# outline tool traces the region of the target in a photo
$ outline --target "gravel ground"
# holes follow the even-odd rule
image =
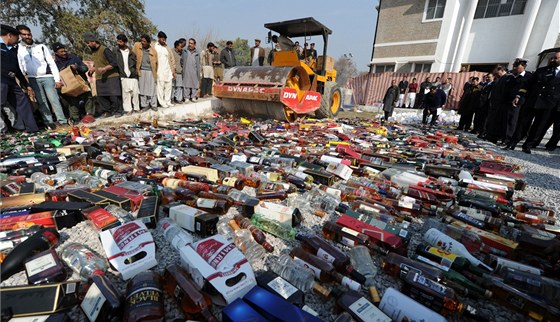
[[[548,205],[553,207],[560,213],[560,199],[557,192],[560,188],[560,151],[552,152],[536,149],[530,156],[519,151],[503,151],[492,143],[479,142],[482,147],[507,156],[507,161],[519,165],[526,177],[528,184],[526,191],[517,192],[518,195],[543,200]],[[87,222],[83,222],[72,228],[61,230],[61,242],[57,248],[59,252],[66,242],[76,241],[86,244],[101,255],[105,255],[97,233]],[[526,317],[494,304],[490,301],[478,301],[460,297],[460,300],[476,308],[493,321],[527,321]],[[169,264],[180,262],[178,254],[163,237],[160,230],[151,230],[157,246],[157,252],[158,266],[153,269],[161,274]],[[270,267],[270,263],[282,254],[287,253],[294,247],[298,245],[298,241],[286,241],[267,234],[267,239],[275,248],[274,252],[267,255],[265,259],[253,267],[256,274]],[[319,313],[319,317],[327,321],[333,321],[337,314],[333,312],[334,300],[325,301],[314,294],[306,294],[306,303],[309,307]],[[334,220],[336,215],[332,215],[320,218],[304,212],[305,223],[297,230],[301,233],[320,232],[322,226],[326,221]],[[401,284],[399,280],[384,274],[380,270],[375,279],[380,296],[389,286],[399,288]],[[173,300],[166,296],[165,303],[167,320],[185,319]],[[3,282],[2,286],[27,284],[27,280],[24,272],[20,272]],[[123,295],[127,284],[111,269],[107,274]],[[72,321],[84,321],[85,317],[77,306],[69,314]],[[416,233],[411,241],[409,248],[411,255],[420,239],[420,234]],[[464,317],[451,316],[448,321],[468,321]],[[416,224],[412,224],[409,230],[413,232],[419,232],[422,228]],[[375,255],[374,259],[379,265],[382,260],[380,256]],[[254,189],[245,187],[245,192],[254,194]],[[231,209],[227,216],[233,216],[237,210]],[[219,308],[214,308],[216,316],[220,318]],[[366,118],[375,117],[375,113],[364,115]]]

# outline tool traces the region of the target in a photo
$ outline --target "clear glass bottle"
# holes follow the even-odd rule
[[[161,229],[166,240],[177,250],[182,247],[192,244],[194,239],[192,235],[187,232],[178,225],[170,218],[161,218],[159,221],[160,230]]]
[[[371,255],[368,248],[362,245],[357,245],[352,248],[348,252],[352,266],[354,269],[365,277],[364,285],[367,287],[373,286],[375,283],[374,279],[378,271],[377,267],[374,263]]]
[[[251,232],[247,229],[241,229],[233,219],[228,222],[230,226],[234,231],[234,242],[236,246],[240,249],[251,264],[254,265],[262,261],[266,254],[266,250],[253,239]]]
[[[108,205],[104,208],[104,209],[108,212],[114,215],[119,221],[122,224],[135,220],[135,219],[131,213],[118,206],[112,204]]]
[[[313,289],[320,295],[326,298],[330,295],[330,291],[314,281],[314,272],[309,269],[302,269],[300,265],[296,264],[294,260],[287,254],[282,254],[276,261],[272,261],[271,268],[274,272],[291,283],[302,291],[307,292]]]
[[[108,267],[107,261],[93,252],[89,247],[83,244],[73,242],[71,243],[66,243],[63,247],[60,253],[62,259],[73,271],[79,275],[82,281],[86,281],[95,274],[104,273]]]

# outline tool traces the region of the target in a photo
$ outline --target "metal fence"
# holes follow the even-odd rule
[[[451,109],[456,109],[463,92],[463,86],[471,76],[477,76],[482,82],[482,76],[486,74],[482,72],[471,72],[453,73],[449,72],[441,73],[401,73],[387,72],[381,73],[366,74],[349,79],[346,87],[352,89],[353,93],[353,99],[354,103],[362,105],[374,105],[378,104],[382,101],[386,91],[389,87],[393,79],[397,81],[397,85],[405,77],[409,83],[413,77],[417,79],[418,84],[422,83],[428,76],[433,83],[438,76],[443,80],[445,78],[451,78],[451,82],[453,89],[447,100],[445,107]]]

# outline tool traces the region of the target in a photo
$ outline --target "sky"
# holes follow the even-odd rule
[[[182,37],[187,38],[193,37],[202,39],[209,35],[211,41],[226,40],[232,40],[238,37],[249,40],[249,45],[253,46],[255,37],[263,40],[261,46],[272,46],[265,41],[268,29],[264,28],[265,23],[275,22],[308,17],[313,17],[334,32],[329,36],[328,55],[337,59],[345,54],[352,54],[352,59],[359,71],[367,71],[371,56],[373,40],[377,15],[375,8],[378,0],[353,0],[349,1],[337,0],[287,0],[275,1],[236,0],[145,0],[145,14],[156,26],[160,30],[165,31],[169,44]],[[314,36],[308,43],[315,42],[317,50],[322,53],[322,37]],[[295,38],[294,41],[299,40],[303,46],[302,39]],[[198,47],[205,46],[199,43]]]

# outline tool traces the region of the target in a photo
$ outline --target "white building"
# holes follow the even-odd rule
[[[560,47],[560,1],[556,0],[380,0],[372,63],[373,72],[393,71],[398,72],[457,72],[461,70],[470,70],[489,71],[498,64],[509,66],[518,56],[529,60],[528,69],[532,70],[536,66],[537,56],[542,50],[554,47]]]

